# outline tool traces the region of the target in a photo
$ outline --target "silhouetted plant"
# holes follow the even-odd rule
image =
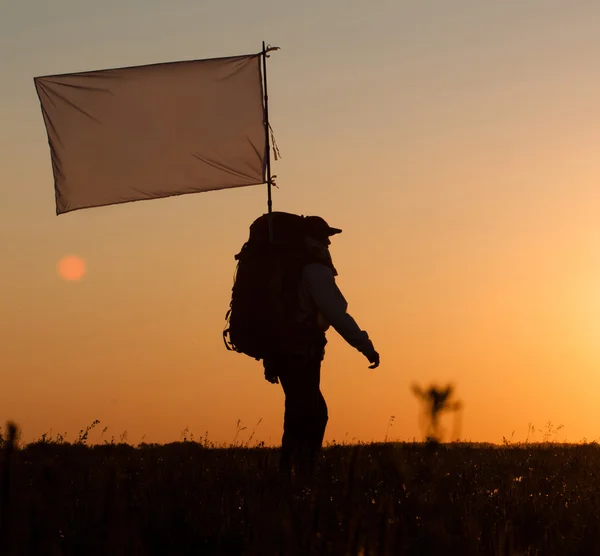
[[[388,423],[386,430],[385,439],[384,437],[384,442],[387,442],[388,440],[388,434],[389,430],[393,425],[395,418],[396,417],[392,415],[389,420]]]
[[[441,414],[445,412],[458,412],[462,407],[462,402],[457,400],[453,400],[454,386],[449,383],[444,389],[432,384],[426,391],[416,384],[413,384],[412,390],[415,395],[422,403],[424,408],[421,425],[424,431],[426,441],[441,442],[444,434],[444,430],[440,422]]]
[[[525,440],[525,444],[535,443],[534,436],[538,433],[542,433],[542,443],[548,443],[557,442],[557,438],[558,432],[564,428],[563,424],[556,426],[549,420],[546,424],[546,431],[540,428],[536,429],[536,428],[532,423],[528,423],[528,428],[527,435]],[[506,439],[504,439],[506,444]]]
[[[2,456],[0,460],[1,465],[0,470],[0,554],[11,554],[14,548],[12,531],[14,527],[13,518],[14,514],[13,509],[14,495],[12,481],[13,470],[14,464],[13,459],[13,455],[17,449],[17,445],[19,434],[18,428],[14,422],[7,422],[6,438],[2,437]]]
[[[254,437],[255,434],[258,427],[261,423],[262,422],[262,418],[260,418],[253,430],[248,439],[244,445],[245,447],[249,447],[250,445],[250,443]]]
[[[86,444],[88,437],[89,433],[96,425],[100,424],[100,420],[94,420],[91,424],[87,426],[85,430],[81,429],[78,436],[76,443],[79,444]]]
[[[248,427],[244,426],[243,426],[242,422],[239,418],[236,424],[236,433],[232,442],[232,446],[235,446],[237,438],[240,432],[244,431]]]
[[[187,425],[182,432],[181,434],[181,438],[183,442],[187,442],[188,440],[189,428]]]

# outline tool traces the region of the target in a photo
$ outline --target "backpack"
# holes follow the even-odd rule
[[[299,291],[302,269],[309,259],[305,238],[304,217],[286,212],[272,212],[273,242],[269,240],[268,214],[257,218],[250,227],[249,239],[235,257],[237,264],[229,309],[226,315],[226,328],[222,334],[227,350],[239,352],[258,360],[289,349],[307,337],[306,326],[295,321],[299,298]]]

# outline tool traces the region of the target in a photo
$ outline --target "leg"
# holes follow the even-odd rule
[[[320,359],[311,358],[300,360],[288,360],[281,367],[279,377],[286,397],[285,402],[284,429],[282,440],[281,466],[284,472],[293,464],[309,471],[313,468],[316,456],[321,447],[328,419],[327,406],[320,389]]]

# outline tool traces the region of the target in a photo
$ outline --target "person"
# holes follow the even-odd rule
[[[310,474],[314,471],[318,454],[322,446],[328,419],[327,405],[320,389],[321,364],[325,356],[326,332],[331,325],[347,342],[365,356],[371,364],[368,368],[375,369],[380,365],[380,357],[367,333],[361,329],[348,311],[348,304],[336,283],[337,272],[333,264],[329,249],[331,236],[341,233],[341,229],[330,227],[322,217],[311,216],[304,218],[306,246],[308,254],[307,263],[302,267],[298,290],[296,319],[312,332],[304,335],[304,341],[298,341],[296,346],[274,356],[265,358],[263,362],[266,380],[275,384],[280,383],[285,396],[284,422],[280,460],[280,471],[287,476],[293,468],[297,473]]]

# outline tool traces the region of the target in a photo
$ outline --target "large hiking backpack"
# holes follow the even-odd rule
[[[230,307],[226,315],[226,326],[223,335],[227,349],[243,353],[257,360],[287,349],[302,336],[301,325],[295,321],[302,268],[307,261],[307,250],[305,239],[304,217],[286,212],[272,212],[273,241],[269,240],[268,215],[262,215],[251,224],[249,238],[235,258],[238,262],[232,292]]]

